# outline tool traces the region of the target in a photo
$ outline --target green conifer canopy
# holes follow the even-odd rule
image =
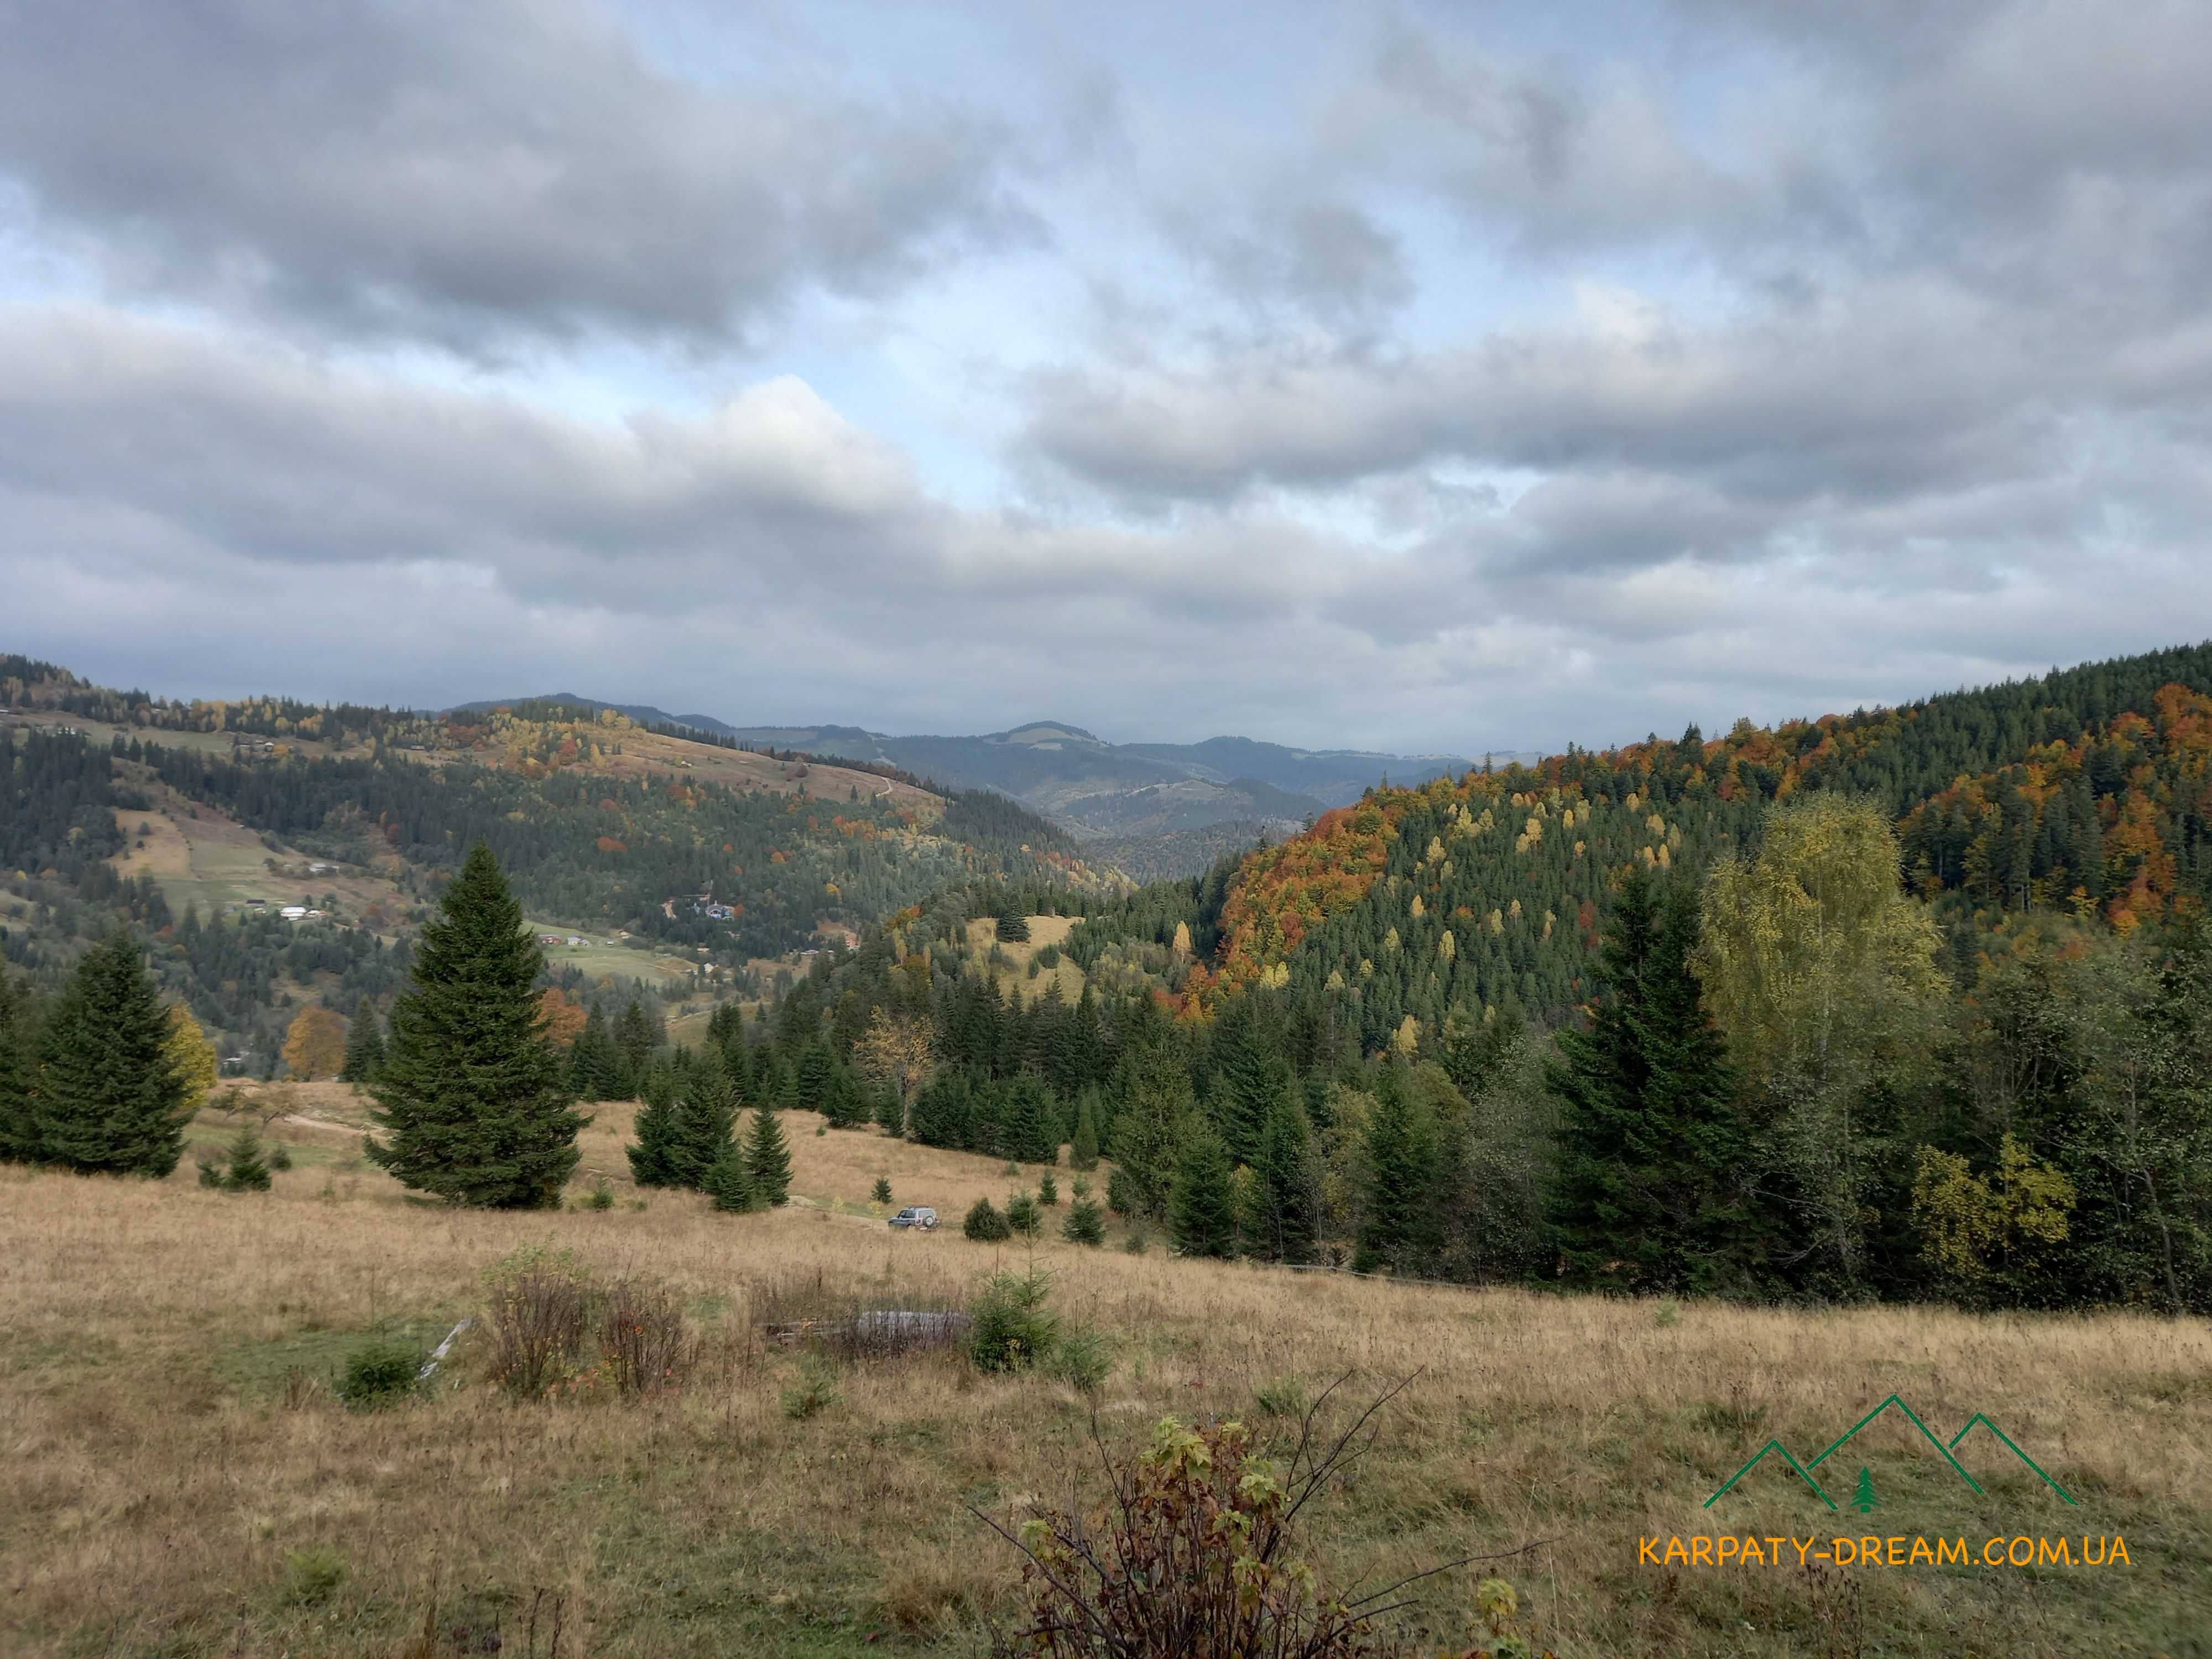
[[[167,1176],[180,1159],[190,1107],[184,1082],[174,1074],[164,1051],[170,1029],[155,985],[134,943],[118,932],[93,945],[80,963],[46,1023],[28,1118],[32,1160],[82,1172]]]
[[[574,1112],[564,1061],[543,1032],[535,988],[542,957],[489,848],[478,842],[441,899],[441,915],[424,927],[409,988],[395,1001],[383,1073],[373,1089],[384,1138],[367,1141],[367,1155],[408,1186],[472,1206],[514,1208],[555,1207],[579,1157],[574,1137],[590,1120]]]

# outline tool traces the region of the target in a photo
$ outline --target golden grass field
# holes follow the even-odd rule
[[[2143,1317],[1981,1318],[1937,1310],[1753,1310],[1401,1285],[1041,1242],[1060,1310],[1113,1339],[1117,1364],[1095,1401],[1048,1380],[985,1377],[946,1352],[847,1369],[829,1409],[796,1421],[781,1406],[801,1360],[759,1337],[767,1313],[803,1303],[889,1307],[966,1298],[994,1265],[1022,1265],[1029,1251],[969,1243],[957,1231],[967,1203],[1015,1184],[997,1164],[789,1121],[798,1201],[771,1215],[717,1216],[694,1196],[653,1193],[636,1209],[619,1151],[626,1110],[605,1111],[586,1136],[575,1194],[609,1176],[616,1207],[532,1214],[459,1212],[412,1200],[357,1156],[362,1104],[345,1085],[307,1085],[260,1100],[298,1160],[266,1196],[203,1191],[190,1161],[161,1185],[0,1170],[0,1651],[9,1655],[360,1656],[548,1652],[556,1596],[567,1655],[980,1654],[981,1621],[1006,1613],[1017,1562],[965,1510],[1018,1517],[1030,1504],[1097,1490],[1089,1425],[1125,1448],[1164,1415],[1237,1415],[1277,1432],[1256,1396],[1349,1374],[1355,1398],[1416,1371],[1367,1464],[1314,1516],[1312,1557],[1337,1580],[1374,1582],[1455,1555],[1543,1544],[1506,1566],[1544,1640],[1562,1655],[2201,1655],[2212,1650],[2212,1330]],[[349,1413],[321,1385],[361,1334],[380,1326],[434,1338],[479,1307],[485,1265],[538,1239],[569,1248],[601,1271],[658,1275],[686,1297],[705,1354],[691,1385],[672,1398],[515,1405],[481,1379],[466,1341],[430,1399],[386,1413]],[[1638,1537],[1726,1532],[1772,1535],[2120,1534],[2129,1566],[1759,1568],[1639,1565]],[[1943,1434],[1985,1412],[2080,1499],[2071,1510],[1979,1434],[1960,1454],[1990,1489],[1976,1498],[1885,1420],[1850,1449],[1881,1489],[1880,1513],[1832,1516],[1786,1472],[1762,1468],[1709,1511],[1705,1497],[1770,1435],[1808,1456],[1894,1390]],[[894,1235],[867,1211],[875,1176],[947,1218],[935,1236]],[[343,1558],[344,1580],[325,1601],[288,1591],[287,1557],[320,1547]],[[1442,1632],[1464,1617],[1472,1574],[1433,1581],[1424,1613]],[[228,1128],[213,1112],[194,1131],[210,1147]]]

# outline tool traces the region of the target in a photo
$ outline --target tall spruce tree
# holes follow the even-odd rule
[[[0,1161],[28,1162],[34,1157],[37,1138],[31,1105],[31,1013],[27,994],[5,970],[0,967]]]
[[[826,1114],[835,1068],[835,1060],[826,1039],[818,1038],[805,1049],[798,1062],[793,1088],[793,1103],[799,1109]]]
[[[1236,1253],[1237,1224],[1232,1190],[1233,1170],[1227,1146],[1209,1122],[1194,1119],[1185,1136],[1175,1173],[1172,1203],[1172,1233],[1177,1249],[1185,1255],[1226,1258]]]
[[[1096,1168],[1100,1154],[1100,1140],[1097,1125],[1097,1095],[1095,1088],[1085,1088],[1079,1100],[1076,1123],[1070,1146],[1070,1167],[1080,1172]]]
[[[668,1188],[686,1185],[680,1174],[678,1153],[682,1134],[673,1090],[656,1090],[649,1092],[633,1121],[636,1141],[624,1147],[635,1182],[642,1187]]]
[[[787,1146],[776,1112],[757,1108],[752,1114],[744,1150],[744,1164],[756,1201],[767,1207],[781,1206],[788,1200],[791,1175],[791,1165]]]
[[[373,1005],[363,1000],[349,1025],[339,1080],[364,1085],[375,1081],[385,1059],[385,1044],[380,1022]]]
[[[1268,1257],[1294,1264],[1310,1261],[1319,1230],[1318,1194],[1310,1128],[1304,1111],[1295,1093],[1286,1089],[1279,1094],[1267,1121],[1255,1173],[1260,1184],[1259,1197],[1263,1233],[1257,1244]]]
[[[1743,1287],[1759,1254],[1756,1218],[1746,1204],[1749,1138],[1738,1113],[1723,1038],[1707,1017],[1691,962],[1698,929],[1696,893],[1685,882],[1665,887],[1639,871],[1625,883],[1616,904],[1601,964],[1606,989],[1587,1031],[1564,1030],[1547,1081],[1563,1107],[1552,1227],[1568,1277],[1579,1282],[1651,1290],[1720,1291]]]
[[[615,1024],[613,1037],[634,1086],[641,1080],[656,1049],[665,1042],[665,1031],[639,999],[634,996],[623,1010]]]
[[[719,1062],[710,1057],[695,1067],[682,1083],[674,1111],[676,1133],[669,1154],[675,1179],[672,1184],[702,1188],[708,1170],[724,1146],[730,1143],[738,1109],[736,1097]]]
[[[544,1034],[535,988],[543,958],[489,848],[479,841],[440,899],[441,915],[425,927],[413,961],[411,983],[394,1004],[386,1065],[373,1090],[384,1139],[366,1141],[367,1155],[410,1188],[483,1207],[554,1207],[579,1159],[575,1135],[590,1120],[574,1112],[563,1059]]]
[[[1354,1265],[1366,1272],[1386,1267],[1402,1273],[1421,1265],[1432,1234],[1436,1150],[1430,1126],[1412,1097],[1398,1063],[1385,1061],[1377,1078],[1376,1106],[1366,1133],[1367,1179]]]
[[[82,1172],[167,1176],[179,1161],[191,1102],[165,1051],[172,1028],[137,946],[118,931],[95,944],[82,959],[45,1025],[29,1117],[32,1160]]]

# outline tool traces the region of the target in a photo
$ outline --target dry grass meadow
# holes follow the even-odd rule
[[[760,1338],[764,1316],[805,1305],[892,1307],[965,1300],[994,1265],[1022,1266],[1029,1251],[966,1243],[956,1225],[969,1201],[1015,1184],[995,1164],[791,1122],[799,1202],[773,1215],[719,1217],[688,1194],[636,1200],[622,1175],[619,1111],[593,1125],[575,1194],[609,1176],[615,1206],[530,1215],[459,1212],[413,1200],[358,1158],[358,1102],[334,1084],[266,1101],[296,1162],[266,1196],[200,1190],[191,1163],[162,1185],[0,1171],[0,1650],[12,1656],[547,1654],[556,1602],[566,1655],[982,1653],[984,1621],[1007,1612],[1017,1562],[974,1518],[1098,1489],[1088,1435],[1130,1446],[1161,1416],[1237,1415],[1275,1433],[1284,1401],[1347,1372],[1356,1398],[1415,1371],[1370,1459],[1313,1520],[1312,1554],[1338,1580],[1376,1581],[1449,1556],[1542,1544],[1506,1566],[1545,1640],[1562,1655],[2204,1655],[2212,1650],[2212,1331],[2145,1317],[1980,1318],[1938,1310],[1762,1311],[1397,1285],[1039,1243],[1060,1311],[1109,1335],[1117,1363],[1095,1400],[1046,1379],[984,1377],[948,1352],[846,1367],[828,1408],[796,1419],[781,1405],[803,1359]],[[390,1412],[349,1413],[326,1385],[348,1349],[376,1328],[434,1340],[481,1306],[483,1268],[531,1240],[564,1245],[601,1271],[655,1275],[684,1297],[703,1356],[683,1392],[647,1401],[514,1404],[485,1381],[467,1337],[429,1398]],[[1639,1535],[2123,1534],[2125,1567],[1726,1567],[1639,1565]],[[1990,1490],[1977,1498],[1886,1422],[1852,1446],[1882,1490],[1879,1515],[1831,1516],[1787,1472],[1761,1469],[1711,1511],[1704,1498],[1770,1435],[1808,1456],[1894,1390],[1943,1434],[1985,1412],[2081,1500],[2069,1510],[1980,1434],[1960,1452]],[[932,1237],[892,1235],[866,1203],[878,1173],[951,1224]],[[1424,1615],[1441,1637],[1464,1619],[1471,1575],[1434,1580]]]

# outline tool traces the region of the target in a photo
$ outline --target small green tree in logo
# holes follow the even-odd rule
[[[1879,1507],[1879,1500],[1875,1493],[1869,1468],[1862,1467],[1853,1505],[1861,1514],[1867,1514]]]

